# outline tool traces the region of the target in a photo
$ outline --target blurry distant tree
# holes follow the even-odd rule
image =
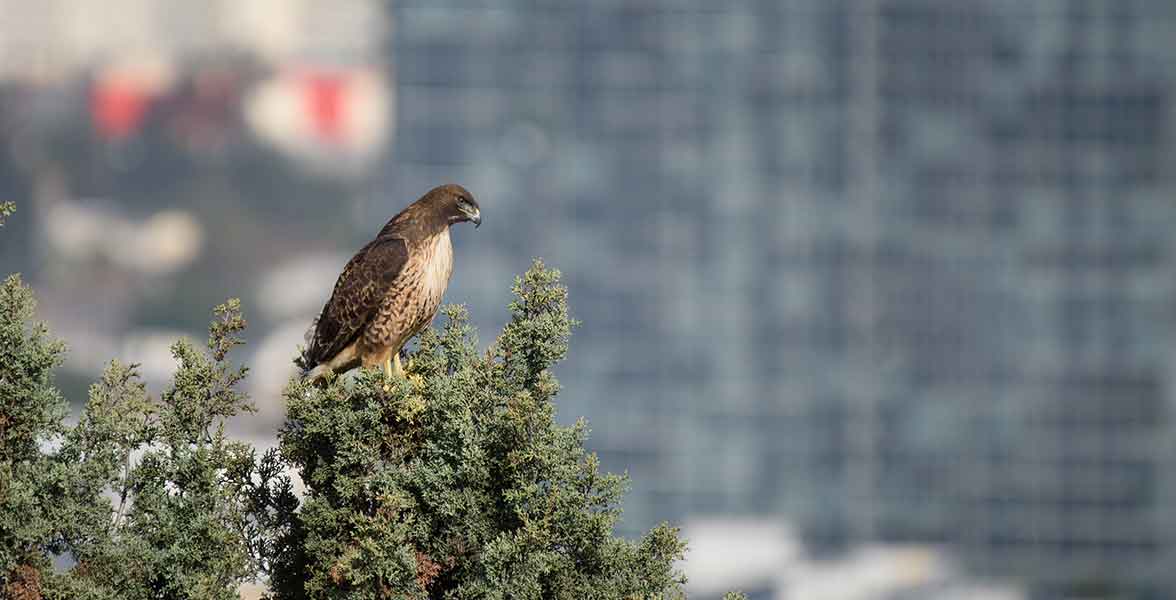
[[[510,321],[489,350],[480,355],[463,308],[449,307],[442,331],[426,330],[404,379],[370,371],[317,388],[295,380],[287,387],[288,421],[281,431],[281,450],[258,455],[250,446],[225,438],[224,420],[252,407],[238,388],[247,371],[227,359],[246,326],[237,300],[216,307],[206,352],[183,340],[171,347],[179,366],[171,385],[158,400],[149,395],[134,366],[112,362],[96,385],[76,426],[64,425],[67,405],[52,383],[52,370],[61,363],[66,347],[33,320],[35,298],[15,275],[0,286],[0,597],[19,599],[236,599],[240,583],[259,577],[269,581],[271,598],[681,598],[683,578],[673,567],[686,548],[674,529],[661,525],[636,542],[612,537],[626,478],[599,473],[597,459],[582,448],[587,431],[583,421],[568,428],[555,424],[552,399],[559,388],[550,367],[565,356],[572,322],[558,273],[537,262],[515,285]],[[296,467],[307,487],[301,508],[285,469]]]
[[[3,226],[6,219],[9,216],[15,211],[15,203],[8,201],[4,202],[0,202],[0,226]]]

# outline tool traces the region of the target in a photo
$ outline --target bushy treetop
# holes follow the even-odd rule
[[[662,525],[635,542],[613,537],[626,478],[599,472],[596,456],[584,450],[587,425],[558,426],[552,401],[559,388],[550,368],[565,356],[573,321],[568,314],[566,289],[559,284],[559,273],[538,262],[515,283],[510,322],[486,352],[480,354],[464,308],[447,307],[443,328],[424,332],[404,379],[367,371],[352,379],[334,379],[325,389],[296,383],[287,388],[288,421],[281,433],[282,453],[298,466],[307,490],[297,530],[303,555],[274,576],[278,596],[373,598],[655,598],[677,596],[682,579],[672,567],[685,548],[673,529]]]
[[[172,383],[157,399],[148,392],[135,366],[112,362],[95,385],[76,426],[65,427],[66,405],[51,379],[66,349],[33,320],[34,296],[14,275],[0,289],[0,597],[21,599],[235,599],[240,583],[258,578],[269,583],[272,598],[680,598],[683,579],[673,566],[686,548],[674,529],[662,524],[635,542],[613,536],[627,479],[600,472],[597,457],[585,450],[586,424],[558,425],[552,400],[560,388],[550,369],[566,355],[573,325],[559,273],[538,262],[515,283],[510,322],[486,351],[480,351],[463,307],[446,307],[441,330],[425,330],[402,378],[368,370],[329,380],[324,388],[292,380],[286,389],[287,421],[280,431],[280,449],[261,453],[224,435],[224,420],[252,408],[240,386],[248,370],[229,361],[232,349],[241,344],[245,322],[237,300],[217,307],[205,350],[181,340],[171,347],[178,366]],[[306,488],[301,504],[286,472],[299,473]]]

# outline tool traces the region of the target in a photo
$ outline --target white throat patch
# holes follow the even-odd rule
[[[433,241],[426,250],[427,258],[423,275],[423,283],[429,297],[440,298],[445,292],[453,268],[453,251],[448,227],[443,232],[435,237]]]

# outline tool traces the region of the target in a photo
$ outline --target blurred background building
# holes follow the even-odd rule
[[[141,362],[158,389],[173,368],[165,346],[177,335],[201,336],[213,304],[242,295],[251,318],[252,389],[265,417],[240,427],[264,442],[281,416],[277,392],[291,372],[289,360],[344,260],[390,216],[437,182],[457,181],[472,189],[486,211],[486,227],[456,232],[456,270],[447,299],[468,304],[486,339],[503,323],[510,279],[538,255],[564,270],[580,327],[562,369],[561,419],[587,416],[604,466],[633,476],[624,527],[631,534],[660,521],[703,524],[701,560],[743,552],[736,571],[778,556],[782,585],[748,572],[761,598],[1020,598],[1019,585],[1035,598],[1171,598],[1176,594],[1176,391],[1172,376],[1176,350],[1176,4],[1167,0],[859,0],[503,2],[248,0],[235,2],[0,0],[0,200],[16,200],[19,211],[0,235],[0,268],[23,271],[40,293],[42,314],[73,349],[61,382],[75,402],[111,356]],[[752,543],[749,532],[778,531],[777,542]],[[837,596],[820,581],[846,581]],[[687,566],[708,582],[706,563]]]

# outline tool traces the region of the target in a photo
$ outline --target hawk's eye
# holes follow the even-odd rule
[[[470,203],[467,199],[463,198],[458,198],[458,208],[464,211],[468,211],[471,207]]]

